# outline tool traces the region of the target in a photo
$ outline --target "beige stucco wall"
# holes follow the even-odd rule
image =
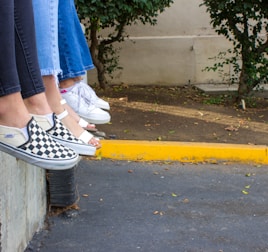
[[[141,25],[143,24],[132,26],[127,29],[130,39],[120,44],[121,49],[120,56],[120,64],[123,68],[122,71],[115,73],[115,78],[111,82],[115,84],[121,83],[143,85],[153,84],[168,85],[182,85],[190,83],[194,84],[199,83],[214,83],[222,82],[222,78],[217,73],[201,71],[207,66],[211,66],[213,62],[209,58],[216,56],[220,51],[224,51],[231,46],[224,37],[220,37],[215,33],[210,24],[210,18],[204,7],[200,7],[201,0],[175,0],[173,5],[163,13],[159,15],[157,26]],[[88,73],[90,83],[96,82],[96,71],[94,70]],[[227,73],[230,69],[226,69]]]

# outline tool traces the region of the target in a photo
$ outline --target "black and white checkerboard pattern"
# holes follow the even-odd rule
[[[78,144],[80,144],[84,145],[84,143],[80,140],[74,137],[72,133],[65,127],[57,117],[54,113],[53,117],[54,121],[54,125],[51,129],[47,130],[47,133],[51,135],[51,136],[57,140],[57,139],[66,141]]]
[[[68,148],[67,148],[55,141],[38,125],[34,119],[31,119],[27,126],[29,136],[29,140],[24,144],[18,147],[19,148],[27,152],[32,154],[37,155],[40,157],[48,159],[68,159],[72,158],[76,156],[76,153],[72,150]]]

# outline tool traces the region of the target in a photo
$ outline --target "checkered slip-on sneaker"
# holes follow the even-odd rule
[[[27,125],[27,129],[29,137],[28,140],[21,130],[17,128],[4,126],[0,126],[0,150],[25,161],[29,163],[45,169],[56,170],[62,170],[69,169],[75,166],[79,161],[79,156],[71,149],[62,145],[53,139],[38,125],[36,121],[32,118]]]
[[[80,140],[74,137],[72,133],[65,127],[57,117],[54,113],[53,116],[53,124],[52,126],[46,116],[38,115],[34,115],[34,117],[38,124],[54,139],[58,142],[69,148],[73,149],[75,152],[81,155],[91,155],[91,156],[95,155],[96,149],[97,148],[89,144],[87,144]]]

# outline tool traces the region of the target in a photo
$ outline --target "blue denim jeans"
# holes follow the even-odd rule
[[[87,70],[94,68],[88,46],[79,21],[73,0],[33,0],[37,40],[38,56],[42,75],[58,75],[60,80],[84,75]]]
[[[44,92],[44,88],[39,68],[36,49],[32,4],[31,0],[27,0],[23,1],[19,0],[0,0],[0,80],[0,96],[4,96],[12,93],[21,92],[23,99],[39,93]]]
[[[85,74],[87,70],[93,69],[94,67],[88,45],[81,27],[74,3],[74,0],[59,0],[58,22],[59,31],[58,35],[59,39],[60,67],[61,65],[62,73],[63,74],[59,75],[59,79],[62,80],[74,77],[77,77]]]
[[[54,75],[54,76],[58,75],[61,71],[59,59],[58,34],[58,0],[33,0],[33,5],[35,22],[36,36],[39,63],[41,71],[42,76],[47,75]]]

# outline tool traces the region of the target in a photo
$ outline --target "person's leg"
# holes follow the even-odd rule
[[[59,0],[58,19],[58,33],[59,43],[60,65],[62,70],[62,74],[58,76],[60,81],[71,78],[80,76],[85,75],[86,71],[94,68],[91,56],[88,45],[83,32],[81,26],[75,7],[74,0]]]
[[[62,123],[66,126],[75,137],[87,143],[91,144],[95,146],[100,147],[99,141],[92,136],[89,132],[85,138],[86,133],[84,130],[75,120],[75,119],[66,113],[61,101],[63,101],[58,88],[57,78],[56,76],[61,72],[59,60],[58,43],[58,0],[33,0],[33,2],[35,17],[36,37],[37,41],[38,55],[39,63],[41,68],[41,72],[46,90],[45,92],[49,104],[53,111],[57,116],[61,118]]]
[[[58,75],[61,71],[59,60],[58,35],[58,19],[57,15],[58,9],[58,0],[32,0],[33,4],[36,36],[39,63],[41,71],[42,76],[50,75],[54,75],[54,76]]]
[[[15,24],[14,17],[14,1],[8,1],[0,0],[1,7],[0,10],[0,20],[1,24],[0,28],[0,56],[1,54],[0,61],[0,96],[2,96],[17,92],[20,92],[21,88],[19,83],[19,79],[17,70],[16,65],[15,42],[15,35],[14,28]]]
[[[45,90],[42,79],[40,74],[40,70],[36,50],[36,46],[34,26],[33,27],[34,20],[33,15],[29,15],[25,19],[25,8],[32,9],[32,5],[31,1],[27,1],[23,2],[18,0],[15,0],[15,20],[16,18],[15,27],[16,61],[16,65],[20,82],[22,99],[24,97],[24,102],[29,112],[35,114],[43,114],[52,113],[45,96]]]
[[[26,125],[30,119],[27,110],[24,105],[20,93],[21,90],[19,78],[16,65],[15,42],[15,34],[14,29],[15,25],[14,16],[14,2],[1,0],[0,3],[1,6],[0,11],[0,21],[1,25],[0,32],[0,76],[0,125],[4,125],[13,127],[17,127],[21,128],[26,126]]]
[[[91,95],[86,98],[90,99],[90,104],[85,101],[79,102],[79,100],[85,98],[77,96],[77,92],[80,90],[79,80],[82,75],[85,75],[86,71],[94,68],[94,67],[88,45],[83,32],[77,13],[74,2],[74,0],[59,0],[58,23],[59,30],[58,31],[59,45],[60,65],[63,73],[59,75],[59,87],[64,90],[62,94],[66,100],[70,107],[72,107],[74,111],[92,123],[106,123],[110,121],[110,116],[107,112],[103,111],[98,107],[95,99],[96,95],[94,91],[89,87],[87,93]],[[70,94],[65,93],[69,87],[69,89],[77,86]],[[107,109],[109,107],[107,102],[103,101]]]
[[[86,145],[81,141],[77,139],[59,122],[57,120],[53,113],[60,113],[64,111],[63,107],[60,111],[56,106],[55,110],[52,101],[58,100],[60,105],[60,95],[54,81],[49,87],[53,87],[56,92],[54,92],[48,96],[47,91],[44,94],[44,86],[40,72],[36,50],[36,44],[35,39],[36,35],[30,27],[34,29],[34,19],[33,15],[29,16],[28,19],[19,19],[22,15],[25,8],[32,9],[31,0],[28,3],[28,7],[23,1],[16,0],[18,3],[18,16],[17,20],[18,26],[18,37],[18,56],[22,59],[19,63],[18,69],[23,80],[22,85],[22,93],[24,100],[29,112],[34,115],[34,117],[37,121],[52,137],[66,146],[75,150],[80,154],[89,155],[95,154],[95,147]],[[40,39],[47,39],[43,36],[44,30],[41,36],[39,31],[39,41],[44,48],[44,50],[39,50],[42,59],[42,70],[46,73],[51,73],[56,75],[60,70],[57,52],[53,46],[49,46],[43,41],[40,42]],[[53,15],[53,8],[55,9],[55,13],[57,13],[57,4],[55,0],[42,0],[40,5],[38,5],[38,9],[42,14],[42,18],[46,18],[45,24],[43,19],[40,19],[40,22],[48,26],[52,33],[54,26],[56,30],[54,33],[57,34],[57,19]],[[23,55],[19,55],[22,50],[25,54],[25,62],[23,62]],[[22,74],[29,72],[28,79]],[[43,52],[51,53],[51,57],[49,57]],[[43,9],[43,5],[50,8]],[[38,69],[37,74],[33,69]],[[53,20],[55,20],[55,24],[53,26]],[[48,97],[53,98],[48,101]],[[46,36],[50,33],[47,31]],[[28,67],[22,67],[26,65]]]
[[[55,76],[57,76],[61,71],[59,61],[58,34],[58,23],[57,19],[58,5],[58,0],[33,0],[33,6],[35,18],[35,25],[37,46],[38,56],[41,73],[46,90],[46,96],[50,106],[53,110],[54,113],[59,114],[65,110],[60,106],[60,102],[61,96],[56,92],[51,92],[51,90],[56,90],[57,85]]]

